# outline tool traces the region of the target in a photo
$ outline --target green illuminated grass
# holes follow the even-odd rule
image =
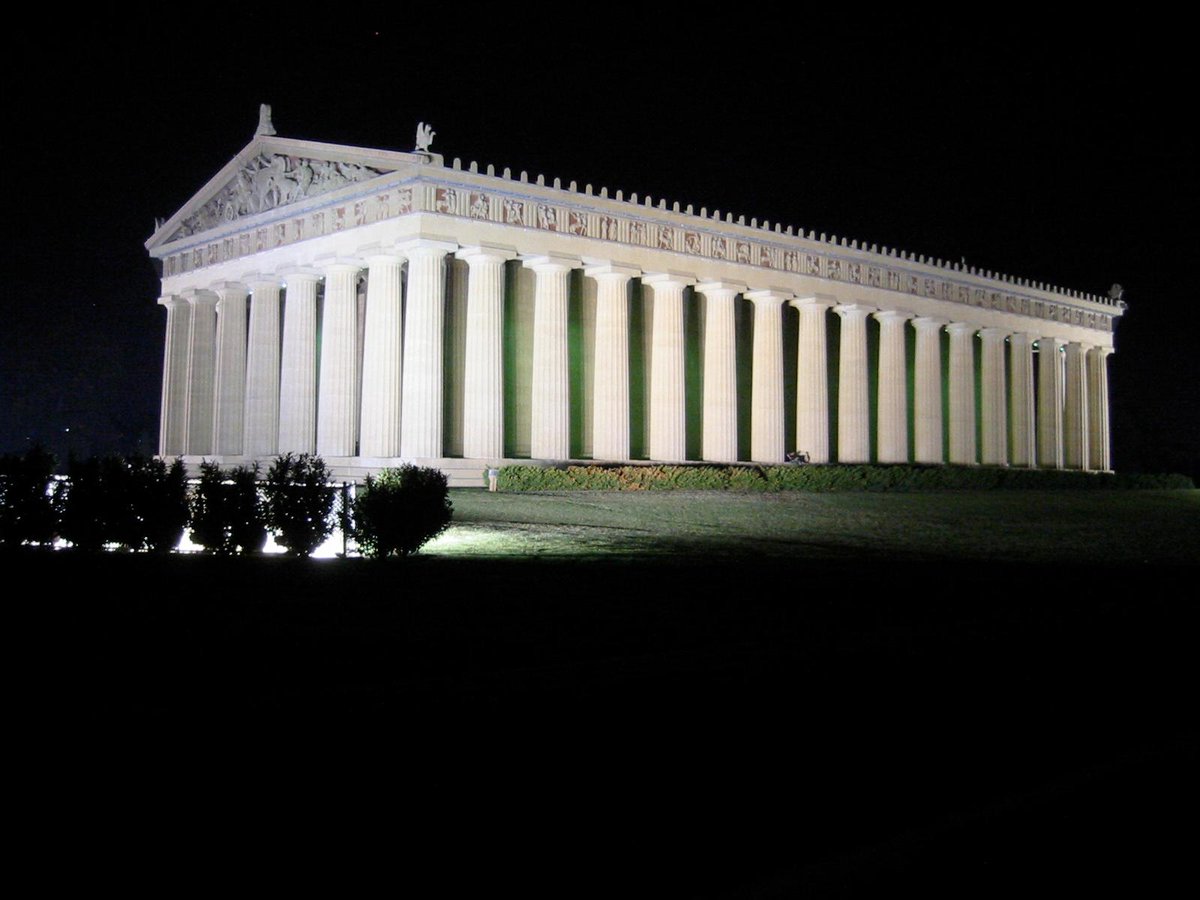
[[[819,559],[878,558],[1139,563],[1200,564],[1200,491],[1076,492],[991,492],[803,494],[669,493],[580,493],[492,494],[474,489],[451,491],[455,509],[452,529],[425,552],[450,555],[657,556],[754,556]]]

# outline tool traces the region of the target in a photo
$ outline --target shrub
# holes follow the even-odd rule
[[[229,535],[230,543],[242,553],[261,553],[268,537],[265,503],[261,494],[259,476],[260,468],[257,462],[251,466],[239,466],[229,473],[227,487],[229,491],[228,507]]]
[[[224,489],[224,475],[218,462],[203,459],[200,468],[200,477],[191,497],[191,535],[194,542],[209,551],[221,553],[231,552],[225,526],[227,515],[225,510],[226,496]]]
[[[333,528],[331,516],[336,490],[329,485],[329,474],[327,466],[319,456],[287,453],[276,458],[269,470],[264,484],[266,523],[275,534],[278,543],[292,555],[308,556],[327,539]]]
[[[709,490],[816,491],[1024,490],[1192,489],[1192,480],[1182,475],[1133,475],[1071,471],[1009,468],[988,466],[888,465],[774,465],[770,466],[689,464],[685,465],[636,464],[628,465],[549,468],[528,465],[506,466],[500,470],[499,484],[502,489],[518,491],[599,490]]]
[[[133,501],[133,521],[129,530],[131,541],[126,545],[133,549],[147,549],[158,552],[169,552],[177,547],[187,526],[189,515],[185,469],[181,460],[176,459],[169,468],[162,459],[133,456],[126,461]]]
[[[177,460],[169,467],[160,459],[137,455],[126,458],[117,457],[93,458],[83,461],[72,459],[69,464],[69,480],[62,517],[61,535],[76,546],[85,549],[100,549],[107,544],[117,544],[128,549],[168,552],[177,546],[187,525],[189,514],[186,479],[182,462]]]
[[[267,533],[264,504],[259,492],[258,465],[237,467],[225,474],[216,462],[206,460],[201,462],[201,475],[191,499],[192,525],[192,537],[197,544],[213,552],[225,554],[261,552],[266,541]]]
[[[417,552],[423,545],[446,530],[452,518],[452,505],[448,495],[447,478],[440,470],[408,464],[398,468],[386,469],[376,477],[368,476],[365,484],[354,499],[352,533],[361,551],[367,556],[381,558],[394,554],[404,556]]]
[[[22,456],[6,455],[0,459],[0,545],[14,546],[27,543],[41,544],[51,542],[55,534],[59,512],[59,496],[53,477],[54,457],[42,448],[34,447]]]

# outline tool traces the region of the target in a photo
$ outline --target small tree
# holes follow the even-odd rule
[[[124,476],[128,495],[126,536],[121,538],[121,543],[132,549],[147,549],[157,552],[169,552],[177,547],[187,527],[189,516],[186,475],[182,460],[176,459],[169,468],[161,458],[134,455],[123,461]]]
[[[231,552],[226,526],[227,518],[226,507],[227,495],[224,483],[225,477],[217,462],[204,459],[201,463],[199,480],[192,493],[191,502],[191,532],[193,541],[210,552],[223,553]]]
[[[228,502],[229,540],[241,553],[261,553],[267,540],[266,507],[260,491],[259,473],[260,468],[257,462],[250,466],[240,466],[229,472],[229,483],[225,486],[229,489]]]
[[[270,468],[264,485],[267,524],[276,535],[278,543],[292,555],[308,556],[329,536],[333,527],[331,516],[334,500],[334,489],[329,486],[329,472],[323,460],[318,456],[288,453],[276,458]]]
[[[398,468],[386,469],[376,477],[368,476],[365,484],[354,500],[352,534],[365,556],[384,557],[394,554],[406,556],[416,552],[426,543],[446,530],[452,518],[453,507],[449,498],[446,475],[437,469],[407,464]]]

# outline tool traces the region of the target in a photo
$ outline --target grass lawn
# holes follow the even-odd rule
[[[1198,742],[1195,711],[1200,492],[857,494],[498,494],[454,490],[455,526],[418,558],[384,561],[33,552],[0,556],[20,590],[7,603],[13,692],[38,710],[36,721],[13,729],[12,744],[38,747],[37,760],[12,771],[39,799],[19,820],[27,834],[79,829],[94,852],[71,857],[92,879],[129,879],[129,847],[140,860],[172,860],[182,847],[249,847],[258,859],[311,846],[304,873],[337,850],[386,860],[395,884],[414,896],[627,897],[1022,896],[1033,883],[1052,894],[1164,895],[1191,876]],[[114,825],[116,812],[144,823],[136,837]],[[173,864],[174,873],[209,867],[209,857]]]
[[[1061,492],[811,493],[637,492],[490,493],[460,488],[451,492],[455,508],[453,529],[425,552],[458,556],[470,554],[541,554],[561,556],[701,556],[844,560],[873,559],[1101,563],[1200,563],[1200,491]]]

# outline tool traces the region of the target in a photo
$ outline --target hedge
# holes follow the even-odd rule
[[[498,488],[508,491],[564,491],[587,490],[618,491],[662,490],[814,491],[1035,490],[1078,490],[1195,489],[1191,479],[1182,475],[1126,474],[990,467],[890,465],[815,465],[795,466],[652,465],[532,466],[528,465],[505,466],[499,471]]]

